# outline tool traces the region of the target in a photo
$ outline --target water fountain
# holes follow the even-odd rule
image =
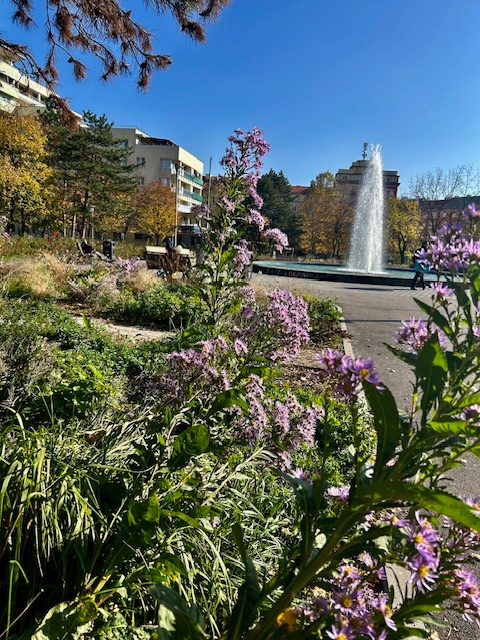
[[[318,263],[270,261],[254,262],[252,271],[272,275],[372,285],[384,285],[409,287],[414,273],[406,268],[384,268],[384,247],[385,225],[384,191],[382,161],[379,145],[372,147],[370,158],[366,166],[359,192],[352,233],[348,262],[345,266]],[[366,161],[368,143],[364,143],[362,158]],[[434,275],[426,276],[426,281],[434,281]]]
[[[378,273],[383,272],[384,260],[384,219],[385,215],[384,200],[383,172],[380,146],[378,145],[373,148],[362,179],[355,213],[350,245],[350,250],[347,269],[355,272]]]

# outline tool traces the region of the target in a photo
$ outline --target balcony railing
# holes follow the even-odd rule
[[[186,189],[180,187],[179,192],[179,196],[181,197],[190,198],[195,200],[199,202],[202,202],[203,200],[202,196]]]
[[[203,180],[192,174],[186,171],[180,172],[180,176],[193,182],[198,185],[204,186],[203,185]]]

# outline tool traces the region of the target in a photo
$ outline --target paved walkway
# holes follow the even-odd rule
[[[425,302],[431,302],[431,295],[427,289],[414,291],[396,286],[363,285],[347,283],[329,282],[253,274],[252,283],[255,287],[276,288],[288,289],[297,293],[307,292],[315,296],[334,300],[342,308],[354,354],[372,358],[379,375],[394,395],[399,409],[406,409],[410,406],[413,376],[409,367],[398,359],[385,347],[385,343],[393,345],[393,336],[403,320],[413,317],[424,317],[414,300],[415,297]],[[465,461],[465,465],[452,473],[449,491],[460,496],[480,496],[480,459],[468,455]],[[468,640],[480,637],[480,631],[474,622],[468,623],[458,615],[450,614],[446,616],[453,627],[447,631],[439,630],[439,637],[443,639]]]

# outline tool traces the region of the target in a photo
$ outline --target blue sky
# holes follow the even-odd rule
[[[156,74],[147,93],[137,93],[134,77],[115,79],[106,85],[99,80],[99,69],[93,58],[84,59],[90,71],[87,81],[75,82],[67,64],[59,57],[61,77],[59,93],[68,98],[76,111],[90,110],[99,115],[104,114],[116,125],[136,126],[151,135],[171,139],[204,161],[207,173],[211,156],[213,174],[219,171],[218,162],[234,129],[260,127],[272,148],[265,161],[265,169],[282,170],[292,185],[308,185],[319,172],[349,167],[352,161],[360,159],[364,142],[381,145],[385,169],[398,169],[401,179],[401,193],[407,193],[411,177],[438,167],[445,169],[464,164],[480,168],[480,3],[476,0],[342,0],[299,0],[293,3],[276,0],[235,0],[208,29],[207,44],[200,45],[187,40],[169,17],[141,13],[143,23],[156,35],[156,52],[172,54],[173,63],[167,71]],[[27,44],[41,61],[45,50],[42,28],[43,18],[38,14],[39,30],[27,32],[14,28],[4,17],[1,28],[2,37]],[[11,15],[10,0],[0,0],[1,16]],[[124,5],[137,7],[140,2],[124,1]]]

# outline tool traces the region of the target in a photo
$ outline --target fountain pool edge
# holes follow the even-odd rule
[[[384,273],[370,273],[354,272],[346,270],[335,269],[334,265],[325,265],[326,269],[322,270],[322,266],[317,264],[301,263],[278,263],[266,261],[252,263],[252,269],[254,273],[261,273],[265,275],[272,275],[319,280],[324,281],[389,286],[393,286],[410,287],[413,279],[414,272],[400,269],[393,269]],[[426,274],[425,283],[434,282],[436,278],[432,275]]]

